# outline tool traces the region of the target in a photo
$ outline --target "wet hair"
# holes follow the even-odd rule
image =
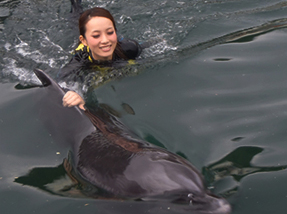
[[[103,8],[98,7],[94,7],[94,8],[89,9],[83,12],[80,17],[79,20],[79,29],[80,35],[84,36],[85,38],[86,29],[86,25],[90,19],[91,19],[94,17],[103,17],[107,18],[111,20],[116,31],[116,27],[115,22],[113,17],[108,10],[107,10]]]
[[[103,17],[107,18],[112,21],[115,31],[117,31],[114,18],[113,17],[109,11],[103,8],[99,7],[94,7],[83,12],[80,17],[79,20],[79,29],[80,35],[81,35],[85,38],[86,29],[86,25],[90,19],[91,19],[94,17]],[[118,58],[119,57],[123,59],[128,59],[128,58],[124,53],[119,43],[120,42],[118,42],[114,51]]]

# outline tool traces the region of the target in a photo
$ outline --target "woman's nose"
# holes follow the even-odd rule
[[[107,43],[109,41],[108,38],[106,34],[103,34],[101,42],[103,43]]]

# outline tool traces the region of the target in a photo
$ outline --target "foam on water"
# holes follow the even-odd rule
[[[40,82],[36,76],[29,70],[26,69],[22,67],[18,67],[15,59],[8,58],[4,58],[5,66],[1,73],[2,75],[2,81],[9,79],[11,81],[19,81],[22,85],[33,84],[39,85],[40,83]]]

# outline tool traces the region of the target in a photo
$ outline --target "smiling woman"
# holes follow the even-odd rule
[[[94,60],[110,60],[114,59],[115,60],[120,58],[123,59],[134,59],[140,54],[139,45],[134,40],[133,42],[136,46],[137,51],[133,55],[129,56],[123,52],[122,48],[123,44],[117,42],[117,38],[115,21],[113,17],[107,9],[96,7],[85,11],[81,16],[79,20],[79,26],[80,36],[79,38],[83,45],[90,47]],[[95,53],[99,47],[106,46],[111,46],[111,50],[108,53],[102,54],[109,57],[104,57]]]
[[[74,80],[80,77],[83,66],[92,65],[105,66],[113,66],[113,62],[120,60],[124,60],[135,59],[140,55],[142,48],[137,41],[129,39],[117,39],[117,31],[114,19],[108,10],[98,7],[93,8],[89,9],[82,13],[79,19],[79,29],[80,37],[79,35],[80,44],[76,49],[74,55],[69,63],[61,69],[58,75],[58,78],[67,80],[67,79],[72,77],[73,81]]]
[[[112,60],[113,56],[113,53],[116,47],[117,43],[117,36],[112,21],[107,18],[101,17],[92,17],[94,18],[90,19],[86,25],[87,30],[85,34],[86,35],[80,35],[80,40],[85,46],[89,46],[92,54],[93,59],[98,60]]]
[[[101,69],[101,67],[112,67],[114,62],[120,60],[126,60],[135,59],[140,55],[142,48],[136,40],[124,39],[118,40],[116,31],[117,31],[114,19],[108,10],[96,6],[95,8],[89,9],[82,13],[79,19],[79,29],[80,35],[79,37],[80,43],[72,59],[59,73],[58,78],[67,80],[72,77],[73,79],[82,78],[80,75],[88,73],[83,71],[83,67],[89,67]],[[69,90],[63,99],[63,105],[69,107],[78,105],[83,108],[84,101],[81,96]]]

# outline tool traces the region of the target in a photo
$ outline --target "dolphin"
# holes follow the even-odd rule
[[[63,89],[50,77],[44,72],[36,68],[34,72],[42,84],[41,90],[37,95],[41,98],[36,101],[41,104],[41,115],[48,127],[59,141],[59,143],[69,147],[70,151],[68,156],[64,161],[64,165],[65,169],[72,180],[85,186],[92,187],[93,191],[88,194],[100,195],[104,198],[130,200],[153,201],[160,201],[165,200],[176,203],[187,204],[188,209],[201,213],[226,214],[231,213],[231,206],[225,199],[214,195],[205,187],[203,176],[192,164],[185,159],[164,149],[151,144],[141,139],[128,129],[115,117],[98,106],[91,107],[86,105],[86,110],[82,110],[77,107],[67,108],[62,106],[62,98],[65,93]]]

